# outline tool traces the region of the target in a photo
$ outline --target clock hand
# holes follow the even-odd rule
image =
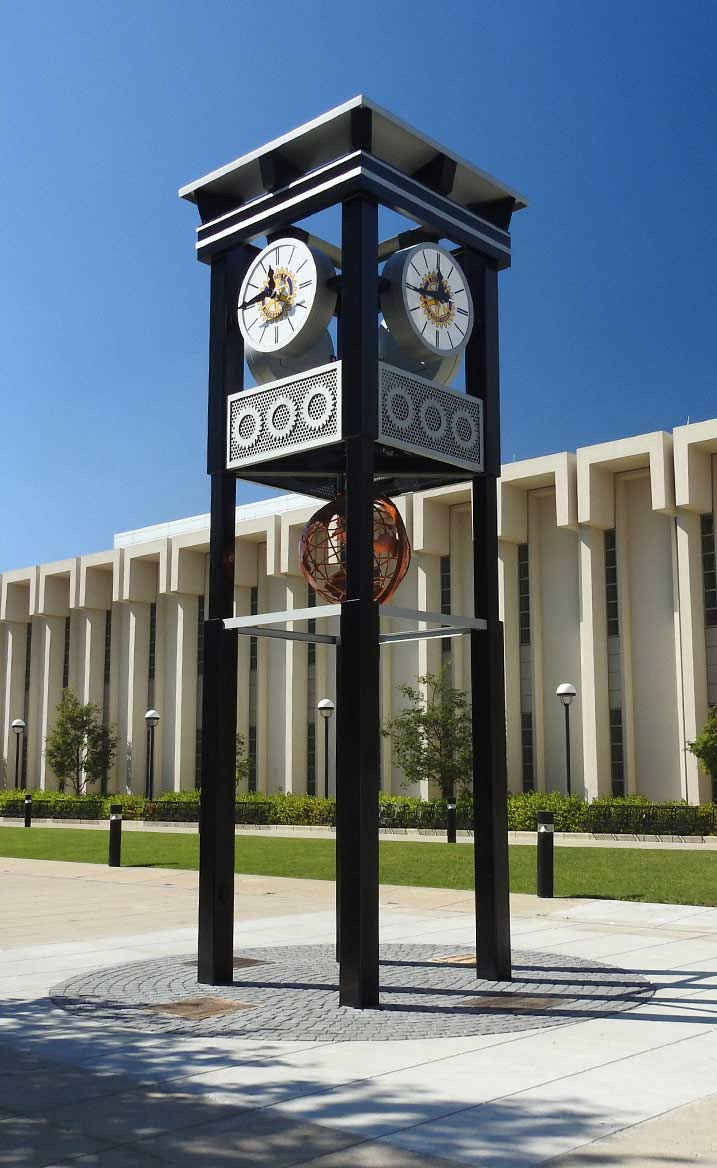
[[[275,289],[274,269],[270,266],[268,270],[268,281],[266,286],[256,295],[239,306],[239,310],[244,311],[253,305],[266,298],[273,298]]]
[[[430,291],[421,287],[417,287],[406,283],[406,288],[417,293],[423,297],[433,299],[439,302],[450,303],[451,298],[449,294],[444,290],[442,285],[440,292],[439,290]]]

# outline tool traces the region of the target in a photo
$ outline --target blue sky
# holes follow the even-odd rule
[[[508,461],[713,416],[717,413],[717,230],[714,216],[717,6],[709,2],[517,0],[512,3],[285,2],[152,0],[3,2],[0,46],[2,269],[0,284],[0,570],[106,548],[116,531],[206,511],[205,438],[208,271],[193,259],[194,208],[176,198],[177,187],[362,91],[527,196],[531,206],[513,220],[514,267],[501,277],[503,456]],[[242,486],[239,500],[262,494]]]

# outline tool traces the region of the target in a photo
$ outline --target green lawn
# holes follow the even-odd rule
[[[556,895],[706,905],[717,905],[717,852],[692,853],[654,850],[556,847]],[[380,844],[380,875],[381,883],[465,889],[472,887],[472,847],[468,844],[454,845],[383,840]],[[239,836],[236,851],[236,872],[330,880],[334,878],[334,841],[330,839],[288,839],[267,836]],[[107,830],[46,828],[0,827],[0,856],[107,864]],[[186,869],[198,868],[198,839],[197,835],[126,831],[123,836],[122,865]],[[535,847],[510,846],[511,891],[535,893]]]

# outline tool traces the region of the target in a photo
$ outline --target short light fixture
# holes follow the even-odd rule
[[[12,730],[16,736],[15,782],[15,789],[20,788],[20,770],[19,766],[20,746],[20,740],[26,728],[26,724],[23,719],[17,718],[12,721],[11,726]]]
[[[559,684],[556,690],[556,695],[559,699],[565,710],[565,729],[566,751],[566,792],[569,797],[571,794],[571,770],[570,747],[570,706],[575,697],[577,692],[575,686],[571,683],[566,683]]]
[[[154,761],[154,735],[155,729],[160,719],[160,713],[155,709],[150,709],[145,714],[145,721],[147,726],[148,738],[147,751],[146,798],[153,799]]]
[[[317,704],[317,709],[324,721],[324,797],[328,799],[329,750],[329,722],[335,710],[335,703],[329,698],[321,698]]]

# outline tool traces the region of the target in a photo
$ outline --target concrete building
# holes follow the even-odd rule
[[[565,789],[564,713],[554,693],[559,682],[572,681],[578,692],[571,712],[573,789],[589,798],[611,792],[705,801],[712,797],[709,781],[686,748],[717,699],[717,603],[714,532],[716,502],[717,419],[504,466],[499,498],[500,586],[505,635],[508,775],[511,791]],[[70,685],[117,727],[120,743],[109,789],[144,791],[147,741],[144,713],[155,706],[162,716],[155,737],[155,791],[192,789],[198,779],[203,665],[202,619],[207,588],[208,515],[116,535],[112,550],[3,573],[0,579],[0,784],[15,786],[14,718],[26,720],[19,766],[29,786],[56,788],[43,751],[63,687]],[[243,637],[239,644],[238,724],[251,758],[250,790],[312,792],[323,790],[324,756],[315,707],[319,697],[335,696],[332,646]],[[419,493],[399,500],[413,548],[412,566],[393,602],[402,606],[472,615],[469,488],[458,485]],[[294,495],[237,508],[236,615],[304,607],[314,601],[298,568],[297,539],[317,501]],[[382,708],[386,717],[400,705],[397,685],[450,661],[454,684],[468,688],[467,644],[458,638],[387,645],[382,651]],[[404,791],[387,743],[381,761],[383,790]],[[333,791],[333,726],[328,770]]]

